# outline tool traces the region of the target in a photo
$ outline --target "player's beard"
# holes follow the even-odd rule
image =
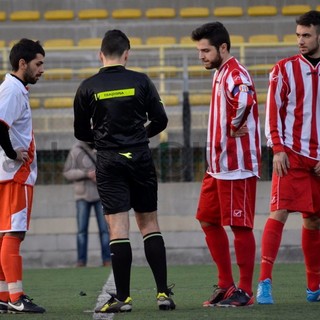
[[[38,81],[38,77],[37,79],[36,76],[33,75],[32,70],[28,67],[30,66],[28,66],[24,74],[24,81],[30,84],[34,84]]]
[[[315,54],[318,53],[319,56],[320,50],[320,44],[317,42],[315,46],[307,51],[308,52],[302,54],[309,57],[311,57]]]
[[[205,68],[209,70],[214,69],[219,69],[221,65],[223,60],[219,52],[217,52],[217,55],[215,59],[210,62],[210,65],[205,67]]]

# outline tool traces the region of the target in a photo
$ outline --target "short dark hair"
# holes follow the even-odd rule
[[[13,45],[13,46],[10,52],[9,58],[11,66],[13,71],[17,71],[19,68],[19,59],[23,59],[28,63],[34,59],[35,59],[37,54],[41,54],[41,55],[45,56],[45,52],[39,41],[34,41],[26,38],[22,38],[20,41]]]
[[[216,47],[218,51],[221,44],[226,43],[227,45],[227,50],[230,51],[231,44],[230,43],[230,38],[229,34],[227,30],[222,23],[218,22],[210,22],[212,23],[208,23],[204,24],[193,31],[192,32],[191,37],[193,41],[199,41],[203,39],[208,39],[210,44]]]
[[[318,34],[320,34],[320,12],[315,10],[311,10],[302,15],[296,19],[296,24],[299,25],[311,27],[309,26],[314,25],[316,28]]]
[[[101,52],[106,56],[121,56],[124,52],[125,50],[129,50],[130,48],[130,42],[128,38],[122,31],[115,29],[114,30],[110,30],[106,32],[102,41],[101,48]]]

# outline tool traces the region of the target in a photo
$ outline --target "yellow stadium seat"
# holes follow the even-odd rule
[[[4,79],[4,78],[6,74],[6,73],[10,72],[8,70],[4,69],[0,69],[0,80]]]
[[[245,40],[244,36],[240,35],[230,35],[230,40],[232,45],[233,44],[244,43],[245,41]],[[190,36],[185,36],[180,38],[180,44],[190,44],[194,43]]]
[[[175,66],[171,66],[165,65],[167,66],[151,66],[147,68],[145,70],[148,75],[153,78],[160,77],[161,74],[164,74],[166,78],[167,77],[174,77],[176,76],[178,72],[178,68]]]
[[[315,10],[318,11],[320,11],[320,5],[317,5]]]
[[[44,101],[44,107],[47,108],[72,108],[73,106],[73,101],[74,99],[70,97],[55,97],[51,98],[46,98]]]
[[[257,100],[258,104],[264,104],[266,102],[267,98],[267,92],[258,92],[257,95]]]
[[[101,38],[81,38],[83,39],[79,39],[78,43],[76,44],[80,47],[98,47],[100,48],[102,40]]]
[[[194,42],[191,38],[190,36],[184,36],[180,38],[179,43],[182,44],[194,44]]]
[[[275,43],[279,42],[279,38],[278,35],[274,34],[262,34],[258,35],[253,35],[249,36],[248,41],[250,43]]]
[[[283,42],[292,43],[297,43],[297,36],[294,34],[285,34],[283,37]]]
[[[0,11],[0,21],[5,21],[6,19],[6,12],[2,11]]]
[[[74,14],[73,10],[48,10],[44,12],[44,19],[47,20],[73,20],[74,18]]]
[[[209,17],[210,13],[209,8],[205,7],[184,7],[182,8],[181,8],[179,13],[182,18],[196,18]]]
[[[138,72],[144,72],[144,69],[141,67],[134,66],[130,66],[126,68],[129,70],[132,70]]]
[[[145,16],[150,19],[160,19],[173,18],[176,16],[176,12],[174,8],[160,7],[158,8],[151,8],[146,10],[145,12]]]
[[[256,75],[265,75],[269,74],[274,65],[275,64],[254,64],[256,65],[251,65],[247,67],[248,71],[250,71],[251,74]]]
[[[10,40],[8,43],[8,47],[11,48],[17,43],[21,40],[19,39],[15,39],[17,40]]]
[[[152,36],[154,37],[149,37],[147,38],[145,43],[148,45],[169,45],[176,44],[176,38],[172,36]]]
[[[204,77],[209,76],[211,71],[204,68],[204,66],[200,65],[189,65],[188,68],[188,73],[189,77]]]
[[[45,79],[48,80],[68,80],[72,79],[73,75],[73,69],[69,68],[53,68],[49,69],[45,69],[44,76]]]
[[[129,8],[125,9],[116,9],[112,11],[112,17],[115,19],[137,19],[142,17],[142,13],[141,9]]]
[[[10,16],[10,20],[15,21],[38,21],[40,18],[40,12],[37,10],[23,10],[19,11],[15,11],[11,12]]]
[[[207,93],[206,95],[205,93],[199,94],[191,93],[189,96],[189,101],[191,106],[195,106],[204,105],[209,106],[211,101],[211,94]]]
[[[268,5],[261,5],[257,6],[249,6],[247,10],[248,15],[251,16],[273,16],[277,15],[278,11],[276,6]]]
[[[305,13],[306,12],[312,10],[311,5],[306,4],[303,4],[299,5],[287,5],[283,6],[281,12],[283,13],[281,14],[287,16],[296,15],[300,15]]]
[[[230,35],[230,39],[231,45],[234,44],[244,43],[245,41],[244,36],[240,35]]]
[[[74,40],[70,38],[71,39],[65,38],[59,38],[57,39],[49,39],[44,41],[43,44],[45,48],[66,47],[73,47],[74,45]]]
[[[78,18],[81,20],[101,19],[105,19],[107,18],[109,14],[107,10],[105,9],[83,9],[78,12]]]
[[[213,9],[213,12],[214,16],[223,17],[238,17],[243,16],[243,8],[240,6],[224,6],[220,7],[217,7]]]
[[[6,44],[5,40],[0,40],[0,48],[4,48]]]
[[[41,104],[40,101],[40,99],[38,98],[30,98],[29,103],[30,103],[30,107],[33,109],[39,108]]]
[[[130,37],[129,40],[130,40],[130,44],[131,46],[138,45],[142,45],[142,38],[138,37]]]
[[[180,104],[179,96],[175,94],[161,94],[160,96],[162,101],[163,101],[165,106],[176,106]]]
[[[77,72],[78,78],[83,79],[85,79],[99,72],[99,68],[97,67],[84,67],[86,68],[81,68],[77,70]]]

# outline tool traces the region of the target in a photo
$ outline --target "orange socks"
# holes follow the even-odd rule
[[[10,301],[14,302],[19,299],[19,297],[23,294],[22,283],[22,258],[19,253],[20,253],[20,247],[21,241],[19,238],[12,236],[4,236],[3,239],[1,249],[1,265],[6,281],[8,284],[9,293]]]
[[[6,302],[7,302],[9,298],[8,285],[5,279],[5,276],[3,272],[1,262],[1,258],[0,260],[0,300]],[[1,257],[2,247],[3,237],[0,237],[0,257]]]

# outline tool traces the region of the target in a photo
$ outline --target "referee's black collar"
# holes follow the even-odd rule
[[[120,64],[115,64],[117,65],[108,65],[100,68],[99,72],[103,72],[109,70],[118,70],[125,69],[125,66]]]
[[[10,74],[11,76],[17,79],[18,79],[26,88],[28,84],[29,83],[22,80],[18,77],[15,75],[11,73]]]

